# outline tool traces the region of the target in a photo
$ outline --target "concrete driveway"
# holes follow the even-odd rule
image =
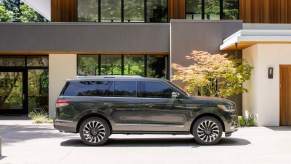
[[[199,146],[193,140],[192,136],[153,135],[112,135],[107,145],[102,147],[92,147],[84,145],[80,142],[78,135],[60,133],[53,129],[52,125],[34,125],[28,120],[9,121],[3,120],[0,123],[0,135],[3,141],[2,146],[2,153],[3,157],[0,158],[0,163],[9,164],[53,164],[57,163],[64,164],[70,164],[74,163],[79,164],[95,163],[116,164],[150,164],[154,163],[163,164],[197,164],[201,163],[206,164],[283,164],[291,164],[291,128],[284,127],[278,128],[254,127],[256,128],[242,128],[230,138],[223,139],[219,145],[213,146]]]

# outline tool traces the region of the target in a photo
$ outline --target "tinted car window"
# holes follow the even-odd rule
[[[173,89],[169,86],[161,82],[157,82],[146,81],[142,82],[139,82],[139,97],[157,98],[171,98],[172,96]]]
[[[136,90],[137,86],[136,81],[115,81],[114,90],[114,96],[121,97],[135,97],[137,93],[137,88]]]
[[[68,82],[66,86],[67,86],[63,92],[62,96],[113,96],[113,82],[111,81],[70,81],[72,82]]]

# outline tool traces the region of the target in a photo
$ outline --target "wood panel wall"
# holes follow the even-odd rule
[[[246,23],[291,23],[291,0],[240,0],[240,19],[244,21]]]
[[[51,20],[54,22],[72,22],[77,21],[77,0],[51,0]]]
[[[169,20],[172,19],[185,19],[185,0],[168,0],[168,16]]]

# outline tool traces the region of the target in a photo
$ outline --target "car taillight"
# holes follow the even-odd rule
[[[65,99],[57,99],[56,104],[56,106],[57,108],[62,107],[68,106],[70,103],[70,101]]]

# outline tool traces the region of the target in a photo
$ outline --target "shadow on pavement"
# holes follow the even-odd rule
[[[275,131],[290,131],[291,133],[291,127],[289,126],[282,126],[278,127],[265,127]]]
[[[0,156],[0,160],[4,159],[5,158],[7,157],[5,156]]]
[[[4,145],[13,143],[22,142],[29,140],[47,138],[60,138],[65,136],[69,136],[68,134],[60,133],[56,130],[55,131],[51,125],[49,125],[43,126],[45,125],[40,126],[36,125],[16,126],[4,125],[0,125],[0,135],[2,139],[2,141]],[[70,134],[73,135],[75,134]]]
[[[197,147],[201,146],[196,143],[193,138],[129,138],[131,139],[125,138],[113,138],[108,140],[108,143],[103,147]],[[215,145],[216,146],[242,146],[247,145],[251,143],[250,141],[244,139],[234,138],[223,138],[219,144]],[[80,139],[71,139],[69,140],[63,141],[60,146],[77,147],[91,147],[82,143]]]

